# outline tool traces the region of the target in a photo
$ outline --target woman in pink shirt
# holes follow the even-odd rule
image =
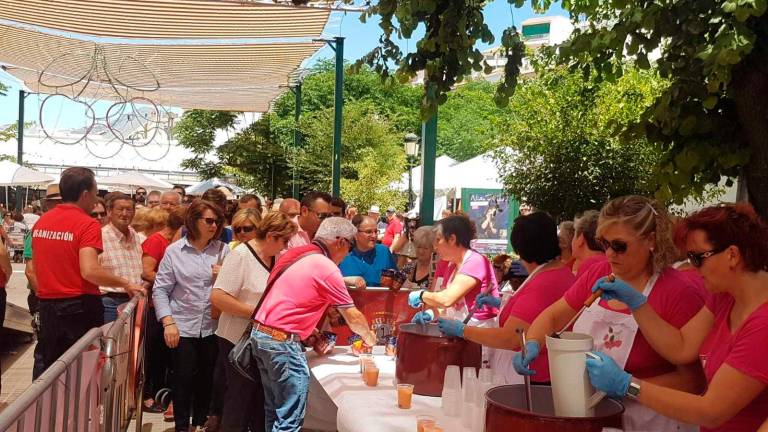
[[[515,373],[511,365],[513,350],[520,350],[520,339],[516,329],[526,329],[541,311],[560,298],[575,279],[569,267],[559,260],[560,250],[558,243],[557,228],[553,219],[544,212],[536,212],[516,218],[511,234],[512,246],[530,275],[514,293],[505,293],[503,300],[489,295],[479,295],[476,303],[501,308],[497,326],[493,328],[485,328],[466,326],[459,320],[439,318],[439,328],[443,334],[453,337],[461,337],[491,348],[489,355],[490,364],[495,373],[504,376],[506,384],[521,383],[523,379]],[[533,382],[544,383],[549,382],[548,360],[544,352],[533,364],[538,373],[532,377]]]
[[[475,301],[479,294],[485,293],[495,297],[499,297],[497,282],[490,261],[483,255],[470,248],[470,242],[474,236],[473,224],[467,217],[454,215],[441,220],[436,225],[435,251],[440,258],[449,262],[441,286],[435,286],[435,293],[424,290],[412,291],[409,295],[409,305],[414,308],[419,308],[424,304],[431,307],[443,309],[446,317],[463,320],[475,306]],[[498,312],[497,307],[477,307],[470,323],[474,325],[489,325]],[[414,317],[414,321],[419,322],[431,321],[434,317],[431,310],[417,313]]]
[[[686,250],[690,262],[699,271],[711,296],[695,316],[681,328],[671,325],[660,317],[641,294],[622,283],[599,283],[595,288],[604,288],[603,297],[619,300],[629,305],[638,324],[655,350],[674,364],[682,364],[697,360],[702,364],[708,385],[704,394],[693,394],[671,389],[633,376],[624,371],[608,358],[588,361],[590,378],[594,386],[618,397],[629,395],[644,405],[666,416],[702,426],[702,431],[756,431],[768,417],[768,299],[768,228],[748,203],[706,208],[686,218],[676,232],[677,244]]]
[[[671,223],[664,208],[651,200],[640,196],[627,196],[614,199],[604,205],[599,216],[597,231],[598,239],[605,250],[606,262],[591,264],[563,296],[540,314],[531,325],[527,333],[526,357],[516,353],[513,364],[517,373],[531,375],[538,370],[529,366],[544,345],[545,336],[562,329],[582,307],[594,284],[603,277],[613,274],[638,292],[644,292],[652,308],[673,327],[680,328],[694,316],[704,303],[695,289],[670,266],[675,254],[671,231]],[[592,335],[596,349],[604,352],[633,374],[661,385],[693,391],[699,390],[704,384],[700,366],[694,363],[677,365],[665,359],[655,351],[646,339],[648,333],[639,329],[627,304],[614,300],[603,300],[595,302],[580,315],[573,326],[573,332]],[[625,401],[624,431],[669,431],[690,430],[693,428],[663,416],[637,402]]]

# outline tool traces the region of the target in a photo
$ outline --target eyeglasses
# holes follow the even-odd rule
[[[95,218],[98,217],[105,217],[107,216],[107,212],[91,212],[91,216]]]
[[[698,268],[702,266],[705,259],[711,257],[724,251],[729,247],[727,246],[699,253],[692,252],[688,252],[687,256],[691,265]]]
[[[236,234],[240,234],[241,232],[245,233],[249,233],[255,230],[255,227],[251,225],[247,225],[249,226],[241,226],[233,228],[233,230]]]
[[[212,218],[201,218],[201,220],[203,220],[206,225],[211,225],[215,224],[220,225],[222,224],[222,221],[218,219]]]
[[[354,248],[355,245],[353,240],[351,240],[347,238],[341,237],[337,237],[337,239],[341,239],[346,241],[348,244],[348,251],[351,252]]]
[[[596,239],[598,243],[606,252],[610,248],[617,254],[622,254],[626,252],[628,248],[628,244],[626,241],[618,240],[611,240],[609,241],[603,238]]]

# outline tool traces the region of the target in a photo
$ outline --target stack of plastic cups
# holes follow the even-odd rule
[[[476,422],[476,416],[477,408],[476,397],[478,392],[479,382],[477,378],[477,373],[475,367],[465,367],[463,370],[462,395],[463,399],[463,404],[461,408],[462,424],[463,426],[472,430]]]
[[[477,400],[478,404],[479,414],[477,424],[477,430],[484,430],[485,420],[485,395],[493,386],[493,379],[494,375],[491,369],[481,369],[479,372],[479,392]]]
[[[459,366],[455,365],[449,365],[446,369],[444,379],[444,383],[441,401],[444,414],[451,416],[456,416],[460,415],[460,409],[462,405],[462,392],[460,372]]]

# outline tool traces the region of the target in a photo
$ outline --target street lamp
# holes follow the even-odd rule
[[[412,185],[412,169],[416,161],[418,161],[419,155],[419,150],[420,138],[416,135],[412,133],[408,133],[404,138],[404,147],[407,160],[409,177],[408,190],[408,206],[407,210],[409,210],[413,207],[414,201],[414,197]]]

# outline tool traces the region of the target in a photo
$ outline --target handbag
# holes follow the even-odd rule
[[[240,339],[228,354],[228,359],[234,370],[244,377],[254,382],[260,382],[260,378],[256,360],[256,354],[257,344],[251,337],[253,326],[253,319],[249,319],[249,323]],[[259,301],[255,307],[251,317],[255,316],[271,288],[283,273],[294,264],[307,256],[319,253],[320,252],[310,251],[299,256],[292,262],[284,267],[268,282],[264,292]],[[245,244],[254,256],[258,258],[255,250],[246,242]]]

